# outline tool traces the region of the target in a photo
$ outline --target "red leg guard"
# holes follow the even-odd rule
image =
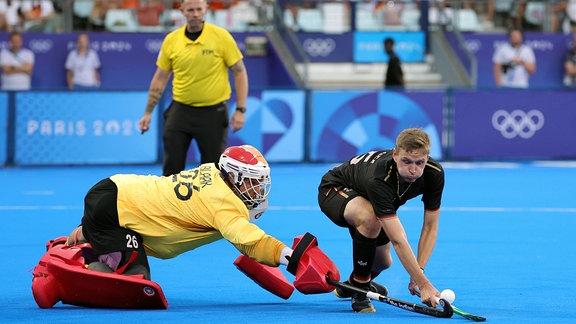
[[[32,288],[33,296],[37,304],[41,308],[50,308],[60,301],[59,288],[57,282],[52,275],[48,273],[47,266],[50,256],[48,252],[44,254],[39,263],[33,270]]]
[[[142,275],[126,276],[113,273],[105,273],[86,269],[83,254],[82,248],[90,248],[89,243],[71,247],[60,244],[51,246],[49,250],[42,258],[34,270],[34,275],[32,285],[33,295],[40,308],[50,308],[60,300],[65,304],[93,307],[139,309],[165,309],[168,305],[160,286],[154,282],[144,279]]]

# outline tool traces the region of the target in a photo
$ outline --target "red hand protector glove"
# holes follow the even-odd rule
[[[259,263],[253,259],[244,255],[240,255],[234,262],[237,268],[247,276],[263,288],[276,295],[284,299],[288,299],[294,291],[294,287],[287,280],[279,268],[275,267],[272,267]]]
[[[318,246],[317,238],[307,232],[306,234],[295,238],[293,246],[293,252],[286,270],[296,276],[294,285],[297,290],[304,294],[314,294],[331,292],[336,288],[325,281],[327,276],[333,280],[339,281],[340,277],[339,270],[335,265]]]

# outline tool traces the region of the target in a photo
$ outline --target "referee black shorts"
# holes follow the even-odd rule
[[[351,238],[356,231],[355,227],[351,225],[345,220],[344,215],[345,207],[352,199],[361,195],[353,189],[345,187],[339,187],[322,182],[319,187],[318,201],[321,211],[334,223],[339,226],[348,228]],[[390,241],[383,229],[381,229],[377,238],[377,246],[385,245],[390,242]]]
[[[118,218],[117,203],[118,190],[116,184],[108,178],[106,178],[95,185],[89,190],[85,197],[84,214],[82,221],[82,232],[92,247],[95,253],[99,255],[118,251],[122,252],[122,260],[119,265],[120,267],[129,262],[131,257],[136,254],[136,258],[132,260],[131,265],[141,265],[150,270],[142,238],[139,234],[134,231],[120,227]]]

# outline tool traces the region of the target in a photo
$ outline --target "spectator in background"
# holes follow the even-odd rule
[[[567,17],[566,13],[567,1],[561,0],[554,1],[550,1],[550,5],[551,14],[550,18],[551,30],[553,32],[561,32],[563,28],[563,24]]]
[[[517,1],[517,8],[515,20],[515,27],[520,28],[527,31],[543,31],[544,23],[546,12],[546,3],[543,1]]]
[[[400,58],[395,53],[394,49],[395,41],[391,38],[386,38],[384,41],[384,46],[385,52],[389,57],[385,80],[384,84],[385,88],[403,88],[405,85],[403,70],[402,70]]]
[[[9,38],[9,49],[3,49],[0,53],[0,66],[2,70],[1,80],[2,84],[1,86],[2,90],[30,90],[31,86],[31,79],[34,63],[34,53],[30,50],[23,47],[23,37],[21,33],[16,31],[10,33]]]
[[[493,56],[493,72],[495,83],[497,87],[528,88],[530,75],[536,72],[536,64],[535,55],[532,49],[528,46],[523,44],[523,33],[518,29],[512,29],[508,34],[509,41],[503,44],[497,48]]]
[[[99,70],[101,66],[99,57],[96,51],[90,48],[90,43],[88,35],[85,33],[78,34],[76,49],[69,52],[65,65],[66,71],[66,77],[68,88],[80,90],[87,89],[95,89],[100,87],[100,77]]]
[[[576,31],[572,35],[572,43],[571,47],[566,54],[564,61],[564,68],[565,72],[564,83],[567,86],[571,87],[576,88]]]
[[[24,28],[26,31],[37,32],[63,32],[63,21],[61,15],[57,14],[53,2],[49,0],[23,0],[21,6],[21,10],[25,20],[24,23]]]
[[[20,1],[16,0],[8,0],[4,1],[0,1],[0,31],[6,31],[10,32],[16,30],[22,30],[23,22],[23,18],[20,12]]]
[[[513,4],[514,0],[489,0],[487,5],[487,9],[486,18],[490,23],[492,27],[509,29],[512,28],[513,23],[512,20],[513,14],[512,12],[514,8]]]
[[[116,4],[107,0],[94,0],[93,6],[90,14],[88,19],[90,23],[92,30],[101,31],[105,30],[104,23],[107,11],[110,9],[115,8]]]
[[[567,4],[566,5],[566,17],[568,18],[569,26],[568,26],[571,32],[574,33],[576,32],[576,0],[569,0]]]

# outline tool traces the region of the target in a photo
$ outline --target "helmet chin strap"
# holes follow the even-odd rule
[[[258,204],[253,208],[249,208],[249,213],[250,221],[253,222],[257,221],[267,209],[268,207],[268,202],[265,198],[265,200]]]

